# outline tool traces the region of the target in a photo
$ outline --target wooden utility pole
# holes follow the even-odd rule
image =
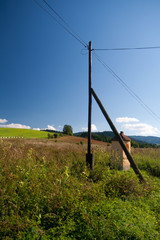
[[[89,165],[92,170],[94,167],[94,163],[93,154],[91,154],[91,125],[92,109],[92,91],[91,93],[92,85],[92,43],[90,40],[89,45],[89,49],[88,47],[89,53],[89,96],[88,113],[88,153],[86,155],[86,161],[87,165]]]
[[[98,97],[92,88],[91,87],[91,92],[93,95],[104,116],[109,124],[113,132],[117,138],[120,144],[128,159],[131,165],[131,166],[136,174],[137,174],[141,182],[146,183],[146,182],[138,167],[128,150],[124,142],[123,141],[123,140],[115,127],[108,114],[102,104]]]

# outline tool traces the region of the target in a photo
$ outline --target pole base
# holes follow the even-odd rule
[[[89,166],[92,171],[94,168],[94,159],[93,154],[86,154],[86,165]]]

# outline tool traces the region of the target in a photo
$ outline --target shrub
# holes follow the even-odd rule
[[[54,135],[54,138],[57,138],[58,136],[58,134],[56,132]]]
[[[53,139],[53,134],[48,133],[48,139]]]

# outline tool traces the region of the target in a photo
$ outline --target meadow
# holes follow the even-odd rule
[[[14,138],[12,137],[21,138],[47,138],[48,136],[48,132],[35,130],[27,129],[10,128],[0,128],[0,137],[2,138],[6,137],[7,138]]]
[[[132,149],[132,154],[142,173],[148,185],[141,184],[132,169],[128,171],[120,171],[110,169],[110,147],[105,143],[94,141],[92,145],[95,162],[95,167],[93,171],[89,170],[86,166],[85,162],[86,154],[86,139],[71,137],[62,137],[55,140],[39,139],[0,139],[0,239],[31,239],[35,240],[42,239],[77,239],[81,240],[108,239],[135,239],[139,240],[148,239],[160,239],[160,149]]]

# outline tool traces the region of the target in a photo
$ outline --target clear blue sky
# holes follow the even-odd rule
[[[43,129],[49,127],[61,130],[65,124],[71,125],[74,132],[86,130],[88,115],[88,53],[82,45],[70,35],[32,0],[0,0],[0,81],[1,85],[0,92],[0,127],[26,127]],[[46,0],[65,20],[86,43],[92,41],[93,48],[112,48],[135,47],[160,46],[160,0],[103,0],[99,1],[95,0],[69,0]],[[123,130],[128,135],[153,135],[160,136],[160,120],[156,119],[141,106],[96,59],[93,54],[93,87],[119,131]],[[160,48],[150,50],[114,51],[95,51],[106,64],[134,91],[153,112],[160,116]],[[93,113],[92,118],[93,130],[103,131],[110,130],[108,125],[93,99]],[[42,0],[36,0],[54,15],[45,5]]]

